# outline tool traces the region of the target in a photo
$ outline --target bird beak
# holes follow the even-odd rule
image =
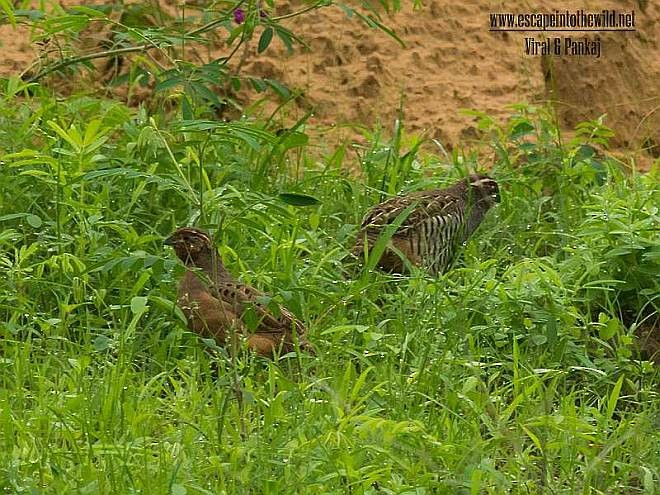
[[[164,239],[163,244],[166,245],[171,246],[175,243],[172,237],[167,237],[169,238]]]

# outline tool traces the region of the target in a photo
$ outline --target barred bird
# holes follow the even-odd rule
[[[284,353],[294,351],[297,345],[302,350],[315,355],[314,347],[306,340],[306,327],[289,311],[280,305],[274,313],[263,303],[265,294],[254,288],[238,281],[226,270],[215,248],[211,238],[206,232],[196,228],[180,228],[163,242],[167,245],[171,245],[187,269],[179,284],[177,304],[186,316],[189,328],[202,336],[212,338],[220,345],[231,343],[233,335],[245,336],[249,348],[262,356],[272,357],[279,352]],[[255,332],[250,332],[247,327],[248,311],[256,327]]]
[[[488,210],[500,200],[498,183],[487,175],[473,174],[448,188],[416,192],[392,198],[381,203],[370,210],[363,219],[353,252],[358,259],[365,259],[365,239],[368,252],[372,250],[381,234],[402,215],[402,223],[394,232],[378,262],[378,266],[386,271],[403,273],[405,269],[404,257],[413,265],[426,269],[433,275],[441,274],[449,267],[458,246],[465,242],[480,224]]]

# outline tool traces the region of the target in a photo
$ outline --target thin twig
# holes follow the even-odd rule
[[[38,81],[47,75],[51,73],[67,66],[99,58],[103,58],[119,54],[143,51],[154,47],[147,44],[133,47],[128,47],[112,50],[107,50],[85,55],[67,58],[47,68],[41,72],[27,80],[29,83]]]
[[[123,54],[147,51],[156,48],[161,48],[153,43],[146,43],[141,45],[97,52],[85,55],[75,56],[63,59],[26,80],[29,83],[36,82],[48,75],[65,67],[96,59],[109,57]],[[228,16],[224,16],[183,34],[183,39],[191,37],[197,36],[213,29],[227,20]],[[292,13],[272,18],[273,22],[297,16],[322,7],[322,1],[313,5]],[[243,32],[239,42],[232,50],[227,57],[222,57],[222,64],[226,65],[236,53],[240,47],[245,41],[245,32]],[[243,4],[247,0],[242,0],[237,7]],[[23,72],[24,75],[29,69]]]
[[[27,82],[36,82],[46,76],[65,67],[83,62],[122,54],[147,51],[154,48],[159,48],[159,46],[152,43],[146,43],[141,45],[97,52],[85,55],[66,58],[55,64],[45,69],[27,80]],[[225,22],[227,18],[224,17],[210,22],[202,26],[183,35],[184,37],[192,37],[212,29],[219,24]],[[240,45],[239,43],[226,60],[232,56]]]

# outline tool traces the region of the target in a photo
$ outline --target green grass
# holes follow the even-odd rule
[[[349,272],[342,263],[365,209],[390,194],[450,183],[478,163],[470,156],[427,157],[420,150],[420,140],[397,127],[392,137],[372,132],[357,157],[344,146],[320,158],[301,128],[278,136],[265,123],[251,118],[229,123],[171,118],[89,98],[18,97],[8,90],[0,103],[0,223],[0,332],[0,488],[6,493],[156,494],[267,493],[585,493],[656,493],[660,478],[658,371],[637,349],[634,334],[640,326],[658,324],[660,256],[658,174],[624,174],[616,161],[595,151],[610,135],[600,122],[584,123],[574,141],[564,142],[547,111],[515,106],[510,122],[501,127],[479,113],[479,124],[497,159],[487,166],[502,185],[502,200],[465,248],[451,271],[435,281],[418,272],[405,277]],[[246,354],[234,359],[188,332],[173,306],[176,282],[183,270],[161,240],[176,227],[193,223],[211,229],[231,272],[267,291],[306,321],[320,356],[272,362]],[[280,193],[314,196],[316,204],[299,208],[286,203]]]

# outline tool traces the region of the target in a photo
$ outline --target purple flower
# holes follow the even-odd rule
[[[239,8],[238,8],[233,11],[234,21],[237,24],[242,24],[245,20],[245,13],[243,9]]]

